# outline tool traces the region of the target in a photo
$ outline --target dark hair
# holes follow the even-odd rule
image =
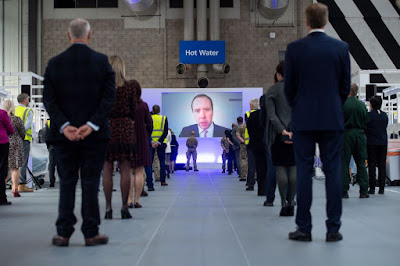
[[[208,95],[204,94],[199,94],[197,95],[193,98],[193,99],[191,103],[191,109],[193,112],[193,103],[195,99],[204,97],[208,99],[210,101],[212,110],[213,110],[213,102],[212,100]]]
[[[278,81],[277,77],[277,73],[275,73],[274,76],[274,83],[277,83]]]
[[[239,116],[238,118],[237,116],[237,122],[239,123],[243,123],[243,117]]]
[[[305,15],[311,29],[315,29],[322,28],[328,23],[328,7],[324,4],[318,3],[314,3],[316,4],[312,4],[306,8]]]
[[[382,103],[382,98],[379,96],[373,96],[371,97],[370,97],[369,101],[373,110],[377,110],[381,109]]]
[[[280,61],[276,68],[276,73],[279,73],[283,78],[284,76],[284,61]]]
[[[160,112],[160,106],[158,105],[154,105],[152,108],[153,115],[154,114],[159,114]]]
[[[137,80],[130,80],[130,81],[132,85],[136,90],[136,95],[137,99],[140,99],[141,97],[142,91],[141,86]]]

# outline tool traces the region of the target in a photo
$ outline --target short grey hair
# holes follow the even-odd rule
[[[252,105],[254,109],[259,109],[259,100],[258,98],[254,98],[250,100],[250,104]]]
[[[85,39],[88,35],[90,31],[90,25],[88,21],[84,19],[78,18],[71,21],[68,27],[68,31],[72,39]]]
[[[29,99],[29,95],[26,93],[22,93],[18,95],[17,98],[18,103],[21,103],[27,99]]]

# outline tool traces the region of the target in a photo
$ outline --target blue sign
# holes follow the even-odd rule
[[[225,41],[179,41],[180,61],[181,63],[190,64],[216,64],[225,63]]]

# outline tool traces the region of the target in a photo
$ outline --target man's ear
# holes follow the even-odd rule
[[[69,40],[71,41],[71,37],[69,31],[67,31],[67,34],[66,34]]]
[[[89,31],[87,38],[89,40],[90,40],[92,32],[93,31]]]

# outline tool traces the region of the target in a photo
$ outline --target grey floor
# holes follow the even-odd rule
[[[114,192],[114,220],[102,220],[101,232],[110,236],[109,245],[94,247],[83,247],[83,237],[79,229],[81,223],[80,214],[80,189],[77,194],[76,213],[78,220],[75,232],[67,248],[53,247],[50,243],[55,231],[54,225],[57,214],[58,188],[44,188],[33,193],[24,193],[21,198],[12,198],[8,189],[9,199],[14,205],[0,208],[0,265],[151,265],[239,265],[376,265],[381,266],[400,265],[400,187],[387,187],[384,195],[374,195],[369,199],[358,199],[358,186],[351,187],[350,198],[344,201],[342,232],[345,240],[337,243],[325,243],[325,210],[324,181],[314,180],[313,221],[313,241],[309,243],[292,242],[287,239],[288,232],[295,228],[294,217],[279,217],[279,199],[278,192],[274,207],[262,207],[264,197],[258,197],[255,192],[246,192],[244,182],[239,182],[236,176],[222,175],[218,169],[201,169],[198,173],[177,171],[168,181],[169,187],[162,187],[157,183],[154,192],[149,192],[149,197],[140,199],[144,208],[131,210],[133,220],[120,220],[120,192]],[[104,194],[100,192],[101,215],[104,216]],[[117,184],[118,174],[115,178]]]

